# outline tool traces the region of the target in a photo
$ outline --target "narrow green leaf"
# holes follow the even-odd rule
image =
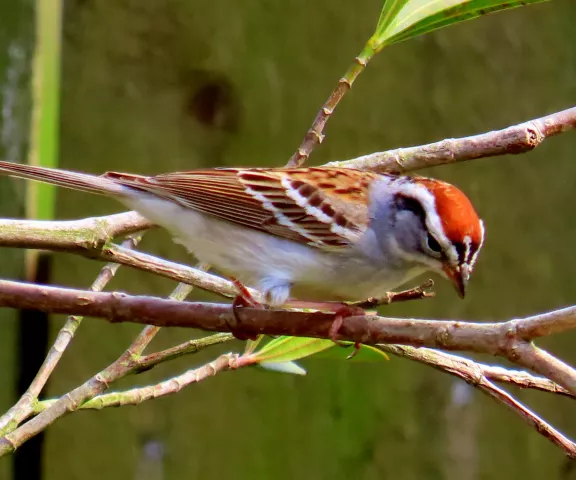
[[[388,39],[406,30],[412,26],[430,17],[455,6],[470,2],[472,0],[410,0],[398,14],[390,24],[385,33],[385,35]]]
[[[383,34],[386,30],[390,24],[396,17],[398,13],[406,4],[410,0],[385,0],[378,22],[376,29],[376,34],[379,36]]]
[[[249,355],[253,353],[259,345],[263,339],[265,335],[260,335],[254,340],[247,340],[245,349],[244,354],[245,355]]]
[[[463,4],[461,3],[433,15],[429,16],[414,24],[395,35],[392,35],[386,42],[390,44],[406,40],[413,37],[427,33],[440,28],[482,16],[487,14],[535,3],[540,3],[549,0],[518,0],[510,2],[499,0],[471,0]]]
[[[399,42],[437,29],[490,13],[534,3],[538,3],[546,0],[409,0],[405,1],[399,0],[387,0],[384,5],[376,31],[368,43],[378,52],[385,45]]]
[[[313,356],[319,358],[346,359],[353,351],[353,344],[350,342],[350,348],[344,348],[337,346],[334,342],[330,340],[302,337],[290,337],[284,336],[272,340],[259,351],[245,356],[244,357],[246,361],[249,357],[249,363],[264,363],[268,364],[289,362],[300,359]],[[383,352],[371,346],[366,345],[362,345],[358,353],[353,357],[352,361],[378,361],[387,360],[388,356]]]
[[[268,363],[287,362],[310,356],[336,345],[330,340],[301,337],[294,337],[282,336],[271,341],[262,348],[261,350],[250,355],[250,359],[254,363],[264,362]]]
[[[378,362],[389,359],[388,355],[384,352],[370,345],[362,345],[360,349],[355,356],[347,361],[358,362]],[[352,353],[353,345],[350,341],[348,348],[343,348],[341,347],[329,349],[321,352],[314,356],[314,359],[347,360],[348,356]]]

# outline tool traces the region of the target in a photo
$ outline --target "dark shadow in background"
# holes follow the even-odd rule
[[[20,310],[18,316],[16,374],[16,389],[18,398],[24,393],[34,378],[43,362],[47,352],[49,331],[48,326],[48,313],[33,310]],[[44,442],[44,433],[40,433],[29,440],[17,449],[13,457],[13,480],[41,480],[43,471],[42,465]],[[36,271],[32,278],[28,278],[27,281],[42,284],[49,284],[51,275],[52,256],[47,253],[41,253],[38,258]]]

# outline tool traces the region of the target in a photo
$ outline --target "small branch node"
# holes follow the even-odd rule
[[[352,85],[350,81],[346,78],[345,79],[344,77],[339,80],[339,83],[344,85],[349,89],[350,89]]]

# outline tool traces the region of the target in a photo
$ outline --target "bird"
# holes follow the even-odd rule
[[[221,273],[261,292],[268,306],[283,306],[293,299],[308,301],[342,301],[361,300],[381,296],[425,272],[435,272],[451,282],[460,297],[464,297],[469,279],[484,241],[484,225],[467,196],[455,186],[436,179],[417,176],[397,175],[337,167],[277,168],[222,168],[202,169],[149,176],[112,172],[99,175],[0,161],[0,174],[35,180],[73,189],[110,196],[171,233],[175,242],[183,245],[200,261],[211,265]]]

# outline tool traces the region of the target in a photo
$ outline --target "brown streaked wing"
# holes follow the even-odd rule
[[[261,203],[248,194],[244,186],[238,181],[235,169],[206,169],[186,172],[178,172],[149,177],[137,175],[112,172],[107,172],[105,176],[115,180],[124,185],[143,190],[173,201],[182,205],[250,228],[261,229],[261,225],[272,215],[261,207]]]
[[[151,177],[126,174],[110,173],[105,175],[122,184],[147,191],[194,209],[243,226],[316,247],[332,249],[348,246],[353,237],[364,230],[368,221],[367,209],[365,201],[368,185],[374,174],[349,170],[314,168],[305,169],[210,169],[173,173]],[[293,199],[288,192],[293,192]]]
[[[307,195],[310,204],[332,219],[337,225],[352,232],[360,233],[364,231],[368,223],[368,195],[371,182],[378,178],[378,174],[349,169],[323,168],[309,168],[307,169],[297,169],[285,171],[290,178],[293,188],[297,188],[300,194]],[[300,182],[305,183],[304,187]]]

